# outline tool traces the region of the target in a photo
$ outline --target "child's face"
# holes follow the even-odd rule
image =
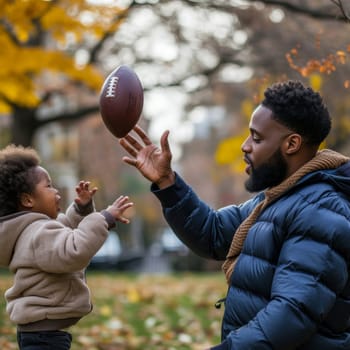
[[[47,215],[53,219],[57,218],[58,214],[60,210],[59,203],[61,198],[59,194],[57,189],[52,186],[51,179],[47,171],[39,166],[35,168],[36,177],[39,181],[36,185],[34,190],[31,196],[32,202],[32,206],[31,211],[42,213]]]

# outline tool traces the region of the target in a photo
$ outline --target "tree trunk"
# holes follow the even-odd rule
[[[32,146],[33,139],[35,132],[37,128],[36,113],[36,109],[32,109],[17,107],[14,108],[11,129],[11,135],[12,133],[11,142],[17,145],[21,145],[25,147]]]

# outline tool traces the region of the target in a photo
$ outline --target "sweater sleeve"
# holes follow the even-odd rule
[[[93,201],[90,201],[89,203],[83,206],[79,205],[74,202],[68,207],[65,213],[60,213],[57,218],[58,221],[64,225],[69,227],[72,228],[76,228],[84,217],[94,212],[95,212],[95,207]]]
[[[116,225],[116,221],[112,214],[110,214],[107,210],[103,210],[102,212],[101,210],[101,213],[105,218],[108,224],[108,229],[114,228]]]
[[[90,202],[84,205],[81,205],[74,202],[73,205],[75,209],[81,216],[85,216],[95,211],[95,208],[93,200],[90,201]]]
[[[54,220],[49,220],[39,221],[33,224],[31,228],[35,233],[33,236],[32,247],[37,265],[41,269],[46,272],[61,273],[77,271],[85,268],[107,238],[108,234],[108,224],[106,219],[101,213],[95,212],[83,218],[79,224],[75,229],[71,229]]]

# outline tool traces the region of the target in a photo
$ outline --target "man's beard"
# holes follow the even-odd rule
[[[270,159],[263,164],[258,167],[255,170],[252,164],[251,169],[251,173],[249,177],[245,183],[245,187],[247,191],[252,192],[257,192],[265,189],[271,187],[275,186],[279,184],[286,178],[287,170],[287,164],[281,152],[279,148],[270,158]]]

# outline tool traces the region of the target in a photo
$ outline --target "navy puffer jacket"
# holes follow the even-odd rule
[[[326,170],[314,172],[301,179],[295,187],[261,213],[256,222],[250,229],[230,281],[225,304],[225,310],[222,326],[222,343],[212,349],[228,349],[237,350],[262,349],[289,350],[294,349],[321,350],[350,349],[350,284],[349,280],[350,260],[350,162],[335,170]],[[178,237],[191,249],[200,256],[218,260],[224,260],[230,246],[234,232],[241,223],[264,197],[263,192],[239,206],[231,205],[216,211],[203,202],[185,182],[177,175],[176,184],[161,191],[152,184],[152,191],[160,200],[165,218]]]

